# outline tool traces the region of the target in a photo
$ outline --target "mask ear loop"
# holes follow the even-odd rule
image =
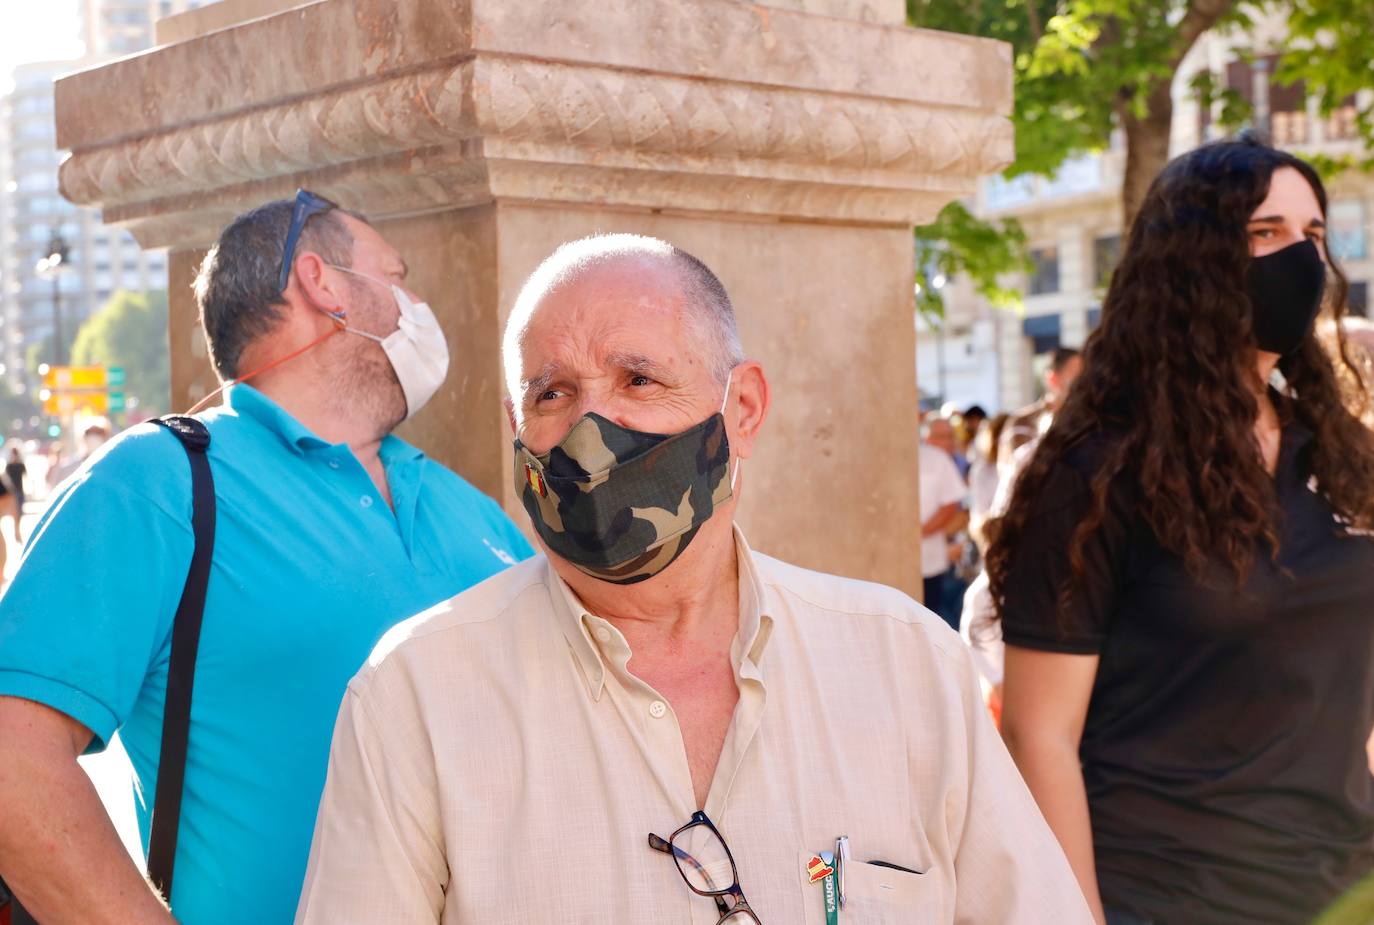
[[[727,405],[731,387],[733,374],[733,367],[727,377],[725,391],[719,412],[723,417]],[[740,458],[736,457],[730,485],[732,496],[735,490],[740,466],[742,461]]]
[[[395,285],[367,274],[345,267],[333,264],[325,264],[335,270],[353,275],[388,289],[396,302],[399,315],[403,317],[405,313],[401,301],[401,290]],[[349,332],[372,340],[379,344],[385,344],[386,338],[365,331],[354,329],[346,325],[346,319],[344,325]],[[336,320],[343,317],[344,313],[340,311],[335,315]],[[407,297],[407,301],[414,302]],[[398,319],[398,331],[400,329]]]
[[[203,409],[226,389],[232,385],[244,382],[250,379],[298,357],[340,331],[347,329],[346,317],[342,310],[326,313],[333,319],[334,325],[328,332],[295,351],[258,367],[243,375],[226,381],[218,388],[204,397],[189,409],[186,414],[194,414]]]

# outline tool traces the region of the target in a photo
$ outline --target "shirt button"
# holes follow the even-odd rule
[[[328,466],[332,469],[338,470],[341,464],[339,460],[335,459],[330,459],[328,462]]]
[[[602,642],[608,642],[611,638],[611,634],[609,629],[603,626],[604,627],[598,627],[595,631],[595,635],[598,640]]]
[[[360,499],[360,503],[363,508],[369,508],[373,505],[373,500],[371,496],[362,496]]]
[[[667,710],[666,704],[660,700],[654,700],[649,707],[649,712],[652,717],[657,718],[661,718],[666,714]]]

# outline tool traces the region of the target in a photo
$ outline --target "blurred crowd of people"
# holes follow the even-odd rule
[[[104,420],[86,422],[82,429],[79,442],[73,451],[69,451],[59,439],[44,443],[34,440],[10,439],[3,451],[3,464],[0,468],[0,530],[9,520],[9,534],[17,548],[24,544],[23,519],[26,514],[34,514],[32,503],[44,500],[52,486],[58,485],[79,468],[85,460],[111,437],[111,429]],[[3,587],[9,552],[7,543],[0,541],[0,587]]]
[[[1052,352],[1042,380],[1043,393],[1035,402],[1014,412],[990,415],[979,403],[961,409],[952,402],[922,415],[920,457],[920,497],[923,541],[922,556],[924,603],[957,631],[965,623],[966,597],[982,571],[982,559],[986,541],[983,529],[989,518],[1004,508],[1016,475],[1025,463],[1082,369],[1081,351],[1062,346]],[[976,604],[971,597],[968,606],[971,619]]]

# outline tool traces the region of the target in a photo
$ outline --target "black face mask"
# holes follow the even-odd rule
[[[1257,346],[1261,351],[1286,355],[1298,349],[1311,331],[1321,305],[1325,280],[1325,266],[1317,246],[1311,240],[1306,239],[1278,251],[1253,259],[1247,272],[1247,289],[1253,311],[1252,326]]]

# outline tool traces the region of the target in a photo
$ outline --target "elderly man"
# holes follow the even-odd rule
[[[270,203],[234,220],[205,259],[195,288],[215,370],[230,383],[226,405],[204,414],[218,512],[196,672],[170,907],[183,924],[289,922],[296,906],[339,699],[348,680],[390,626],[525,557],[532,550],[494,502],[389,432],[423,405],[444,378],[449,354],[433,316],[406,286],[402,256],[362,218],[304,192],[295,200]],[[192,557],[192,479],[185,452],[168,432],[152,424],[132,429],[105,446],[61,489],[0,606],[0,874],[43,925],[171,923],[173,919],[127,855],[76,757],[103,747],[118,728],[141,785],[145,847],[159,758],[172,626]]]
[[[955,634],[897,590],[801,570],[752,552],[731,521],[769,408],[769,387],[762,366],[743,357],[729,300],[718,279],[696,259],[660,241],[619,234],[566,244],[535,272],[516,301],[505,338],[517,489],[547,555],[522,564],[389,633],[344,697],[298,923],[711,923],[793,925],[850,922],[1089,922],[1089,914],[1064,859],[980,705],[970,662]]]

